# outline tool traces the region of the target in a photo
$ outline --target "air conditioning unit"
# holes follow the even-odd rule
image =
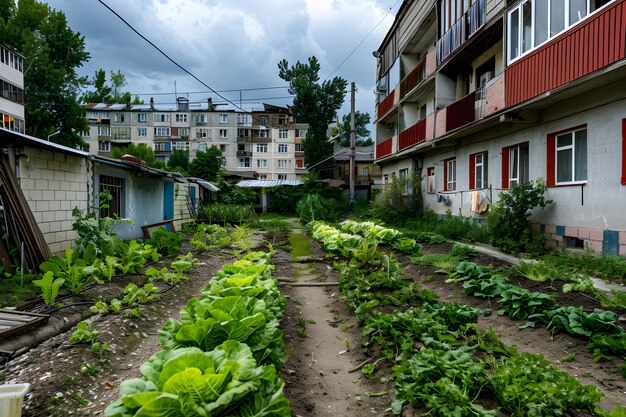
[[[480,76],[479,81],[479,86],[483,86],[484,85],[492,79],[495,77],[494,71],[488,71],[486,72]]]

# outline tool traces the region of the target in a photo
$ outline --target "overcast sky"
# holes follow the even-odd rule
[[[339,76],[357,85],[356,109],[374,116],[375,59],[372,54],[378,47],[392,23],[401,1],[393,0],[103,0],[106,4],[173,59],[216,91],[241,90],[221,94],[238,103],[240,99],[284,106],[291,103],[285,82],[278,77],[277,63],[284,58],[291,64],[316,56],[321,64],[320,78]],[[127,81],[125,89],[139,95],[147,103],[152,95],[158,103],[175,103],[175,90],[178,96],[187,96],[192,101],[205,101],[209,96],[218,101],[206,88],[173,64],[137,35],[97,0],[47,0],[49,6],[66,14],[70,27],[84,36],[91,59],[80,72],[91,77],[97,69],[121,70]],[[346,101],[338,115],[348,114],[350,94],[346,94]],[[275,89],[249,90],[269,87],[284,87]]]

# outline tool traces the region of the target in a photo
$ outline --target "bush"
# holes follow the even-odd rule
[[[152,233],[152,236],[145,242],[156,249],[159,254],[166,256],[174,256],[179,254],[181,247],[181,235],[169,231],[164,227],[160,227]]]
[[[222,204],[217,203],[205,206],[205,214],[207,219],[210,223],[215,222],[221,222],[224,226],[229,223],[253,223],[256,218],[256,214],[252,207],[248,205]]]
[[[423,200],[421,188],[421,177],[417,171],[412,171],[410,176],[400,178],[394,175],[391,181],[377,197],[372,205],[373,216],[382,221],[394,225],[402,225],[408,220],[421,216],[423,212]]]
[[[296,210],[302,222],[307,223],[316,220],[322,220],[332,222],[338,220],[341,214],[345,212],[346,207],[341,203],[336,200],[325,198],[317,194],[309,194],[298,201]]]
[[[516,184],[508,191],[499,192],[499,201],[491,207],[488,217],[488,224],[491,237],[491,243],[505,252],[513,253],[526,252],[533,254],[539,254],[545,251],[545,243],[542,236],[538,237],[533,236],[529,219],[532,210],[538,207],[544,208],[553,201],[546,200],[544,195],[546,187],[542,179],[538,178],[535,184],[532,180],[523,184]]]

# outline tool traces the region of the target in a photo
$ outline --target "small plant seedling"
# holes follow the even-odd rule
[[[576,357],[576,353],[568,353],[560,359],[563,362],[571,362],[575,361]]]
[[[82,395],[79,393],[75,391],[70,391],[68,394],[70,398],[76,402],[83,407],[89,405],[89,401]]]
[[[87,363],[81,367],[80,371],[82,375],[87,376],[94,376],[98,374],[99,370],[96,365],[88,363]]]
[[[141,316],[140,310],[136,308],[135,308],[128,310],[124,315],[125,318],[140,318]]]
[[[364,376],[365,376],[369,379],[373,379],[375,376],[376,370],[376,366],[373,364],[368,364],[363,366],[361,370]]]
[[[350,342],[348,338],[344,338],[343,342],[344,346],[347,349],[345,350],[350,350]]]
[[[92,326],[86,322],[83,321],[78,323],[74,332],[71,336],[69,341],[70,345],[82,343],[93,343],[99,333],[98,331],[94,330]]]
[[[108,348],[108,344],[106,343],[94,342],[91,347],[91,353],[97,358],[100,363],[104,363],[108,362],[108,360],[105,355],[105,354]]]

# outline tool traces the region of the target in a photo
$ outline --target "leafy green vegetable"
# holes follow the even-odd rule
[[[582,307],[577,307],[568,306],[562,307],[546,313],[547,320],[549,320],[548,327],[553,334],[563,330],[571,334],[588,337],[599,333],[608,334],[620,334],[624,332],[621,327],[617,322],[617,316],[614,312],[597,309],[590,313],[585,313]]]
[[[507,278],[501,275],[495,275],[480,279],[471,279],[464,282],[463,287],[465,292],[474,296],[484,298],[494,297],[500,295],[507,289],[511,288],[511,284],[507,283]]]
[[[63,284],[65,280],[62,278],[54,278],[53,272],[49,271],[44,274],[42,278],[38,280],[33,280],[32,283],[38,287],[40,287],[42,292],[42,297],[44,301],[47,306],[51,306],[58,295],[59,289]]]
[[[146,240],[146,243],[154,247],[160,255],[175,256],[180,252],[182,239],[180,234],[168,231],[165,227],[160,227],[152,233],[150,238]]]
[[[525,289],[513,286],[501,293],[501,300],[502,307],[497,313],[501,315],[506,314],[512,319],[517,320],[525,320],[531,317],[541,319],[541,314],[547,310],[553,310],[556,306],[555,300],[550,296],[546,294],[537,292],[531,292]]]
[[[92,326],[88,322],[81,321],[76,325],[76,329],[71,336],[69,342],[72,345],[82,343],[93,343],[99,333],[98,331],[94,330]]]
[[[460,259],[465,260],[476,256],[478,252],[477,251],[476,247],[467,244],[457,243],[451,248],[449,254],[454,256]]]

